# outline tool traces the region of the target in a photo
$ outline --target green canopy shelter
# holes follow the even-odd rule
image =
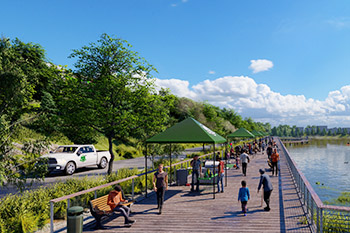
[[[229,138],[253,138],[256,136],[250,132],[246,129],[245,128],[241,128],[232,133],[227,136]]]
[[[266,136],[264,132],[260,131],[258,131],[259,134],[264,137],[265,136]]]
[[[261,133],[256,130],[254,130],[251,132],[255,137],[259,137],[262,136]]]
[[[146,165],[146,174],[147,172],[147,144],[152,143],[170,143],[170,170],[171,168],[171,143],[209,143],[213,144],[214,154],[213,159],[215,164],[215,143],[222,143],[226,142],[226,139],[208,128],[204,125],[192,118],[188,118],[184,120],[165,130],[165,131],[146,140],[146,157],[145,161]],[[215,185],[213,181],[213,197],[215,200]],[[146,188],[147,186],[147,175],[146,177]],[[215,167],[214,165],[214,170],[213,174],[215,174]]]

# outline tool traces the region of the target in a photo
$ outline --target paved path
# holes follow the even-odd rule
[[[132,208],[135,213],[133,218],[138,221],[130,228],[123,227],[123,218],[119,217],[107,220],[103,225],[108,229],[102,230],[94,230],[89,226],[85,226],[84,232],[95,232],[99,233],[116,232],[270,232],[311,232],[308,226],[299,223],[304,218],[304,214],[287,166],[285,162],[284,154],[281,154],[280,173],[278,177],[271,177],[274,189],[271,196],[271,212],[265,212],[261,206],[261,192],[257,194],[257,188],[259,181],[260,175],[258,171],[260,167],[267,169],[266,155],[259,153],[256,155],[252,156],[251,163],[248,164],[247,176],[243,177],[240,170],[232,169],[228,171],[228,179],[227,186],[224,193],[217,193],[215,199],[213,199],[212,186],[201,186],[201,193],[193,193],[189,192],[189,187],[183,186],[176,186],[170,187],[165,196],[166,199],[162,215],[157,214],[155,195],[136,203]],[[251,199],[248,204],[249,210],[246,217],[241,214],[240,204],[236,201],[241,180],[246,180],[251,193]],[[271,174],[268,169],[268,174]]]

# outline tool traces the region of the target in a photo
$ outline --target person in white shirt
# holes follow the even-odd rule
[[[250,161],[250,158],[248,154],[247,155],[247,150],[245,150],[244,153],[241,154],[240,157],[242,168],[242,172],[244,176],[246,176],[247,166],[247,165]]]

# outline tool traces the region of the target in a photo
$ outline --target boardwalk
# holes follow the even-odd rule
[[[190,193],[189,187],[181,186],[176,186],[170,187],[166,194],[166,201],[164,206],[162,215],[157,214],[155,194],[131,207],[135,213],[133,217],[137,222],[130,228],[123,227],[123,217],[112,218],[104,222],[105,230],[93,230],[90,226],[85,227],[84,232],[95,232],[99,233],[116,232],[310,232],[309,226],[300,224],[304,214],[287,166],[285,162],[284,154],[281,154],[281,171],[279,177],[271,177],[274,189],[271,198],[271,212],[265,212],[261,206],[261,192],[257,194],[257,188],[260,176],[258,172],[259,168],[267,168],[266,155],[259,153],[252,158],[248,165],[247,176],[243,177],[240,170],[232,169],[228,171],[227,186],[224,193],[217,193],[215,199],[213,199],[212,190],[212,186],[202,186],[200,194]],[[248,204],[248,213],[246,217],[241,214],[240,205],[237,201],[237,197],[240,183],[243,179],[247,181],[247,185],[250,189],[251,195],[251,199]]]

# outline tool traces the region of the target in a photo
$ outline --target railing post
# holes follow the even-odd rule
[[[173,166],[174,172],[174,180],[175,184],[177,184],[176,175],[176,166]]]
[[[67,199],[67,209],[70,208],[70,199]]]
[[[317,223],[316,228],[316,232],[321,232],[319,231],[320,223],[320,209],[317,205],[317,216],[316,225]]]
[[[311,225],[315,224],[314,223],[314,218],[313,220],[314,216],[314,202],[311,197]]]
[[[54,226],[53,222],[54,218],[54,203],[50,201],[50,232],[53,233],[54,231]]]
[[[134,177],[132,180],[132,200],[134,200]]]
[[[307,203],[306,207],[307,209],[307,213],[309,216],[309,193],[307,190],[307,197],[306,195]]]
[[[98,198],[97,197],[97,191],[95,189],[94,194],[94,199]]]
[[[303,182],[304,189],[303,192],[303,202],[305,207],[306,205],[305,199],[306,201],[305,194],[306,190],[305,189],[305,183]]]
[[[320,233],[323,233],[323,211],[321,207],[320,210]]]

